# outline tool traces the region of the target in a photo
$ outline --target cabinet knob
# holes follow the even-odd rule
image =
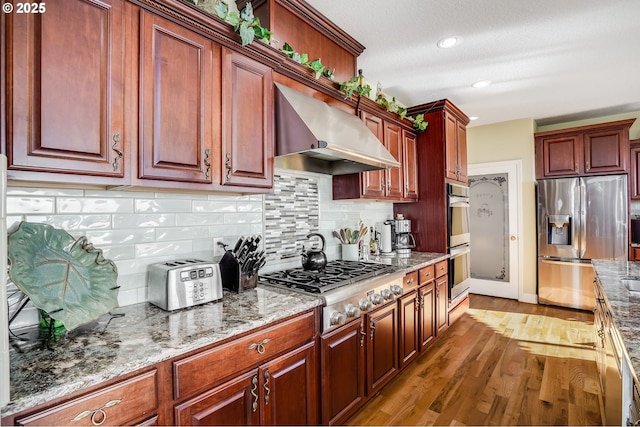
[[[259,354],[264,354],[266,350],[265,345],[266,344],[271,341],[269,338],[265,338],[259,343],[253,343],[248,346],[248,349],[251,350],[255,349]]]

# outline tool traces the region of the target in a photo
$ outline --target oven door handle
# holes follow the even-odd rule
[[[469,198],[464,197],[450,196],[449,199],[449,206],[452,207],[469,207],[470,203]]]
[[[465,245],[463,246],[455,247],[450,249],[450,257],[453,258],[458,257],[462,255],[470,253],[470,247],[469,245]]]

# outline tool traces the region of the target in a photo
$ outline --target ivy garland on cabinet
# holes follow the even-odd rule
[[[243,11],[238,11],[234,0],[214,0],[213,11],[217,17],[232,25],[241,38],[242,47],[248,45],[256,38],[269,46],[274,34],[268,29],[261,26],[260,19],[254,15],[251,3],[247,3]],[[317,80],[321,75],[333,81],[335,70],[324,66],[319,58],[310,62],[308,53],[297,53],[286,41],[280,51],[295,61],[312,69]],[[403,119],[409,120],[415,129],[421,132],[427,129],[428,123],[424,121],[424,115],[406,116],[407,109],[399,105],[394,98],[388,100],[382,93],[378,93],[376,103],[382,106],[389,112],[397,114]],[[363,83],[361,69],[358,75],[347,81],[340,83],[340,90],[345,93],[345,99],[349,98],[355,93],[358,97],[358,105],[361,96],[369,97],[371,90],[371,86]],[[208,13],[212,13],[206,2],[202,0],[186,0]]]

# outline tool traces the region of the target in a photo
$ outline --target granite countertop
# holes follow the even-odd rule
[[[172,312],[164,311],[148,303],[122,307],[113,310],[114,317],[107,315],[96,321],[67,333],[49,348],[37,337],[38,328],[29,331],[33,337],[25,342],[12,340],[13,347],[10,352],[11,400],[0,415],[4,417],[48,401],[120,376],[263,326],[267,324],[302,312],[322,304],[322,299],[311,295],[261,285],[257,288],[240,294],[224,291],[223,300]],[[412,252],[408,257],[371,256],[369,261],[393,265],[400,271],[407,273],[448,258],[448,254]]]
[[[112,314],[125,314],[119,317],[104,316],[97,321],[69,332],[47,349],[43,342],[36,338],[23,343],[13,340],[17,345],[10,350],[10,390],[11,402],[1,410],[4,417],[45,402],[100,383],[225,339],[260,327],[267,324],[305,311],[323,303],[318,297],[272,288],[259,287],[240,294],[224,291],[223,300],[172,312],[164,311],[148,303],[144,303],[113,309]]]
[[[614,323],[622,338],[626,357],[629,361],[632,373],[636,382],[640,377],[640,336],[638,332],[640,328],[640,293],[629,292],[619,279],[624,276],[640,276],[640,262],[592,260],[592,263],[604,290],[606,298],[609,304]]]
[[[409,257],[389,256],[370,256],[369,261],[393,265],[398,267],[398,269],[406,273],[417,270],[442,260],[448,259],[450,255],[442,253],[420,252],[412,251]]]

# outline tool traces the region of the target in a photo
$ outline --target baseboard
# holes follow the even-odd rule
[[[525,293],[526,294],[522,294],[519,298],[519,302],[534,304],[538,304],[538,298],[537,294],[533,294]]]

